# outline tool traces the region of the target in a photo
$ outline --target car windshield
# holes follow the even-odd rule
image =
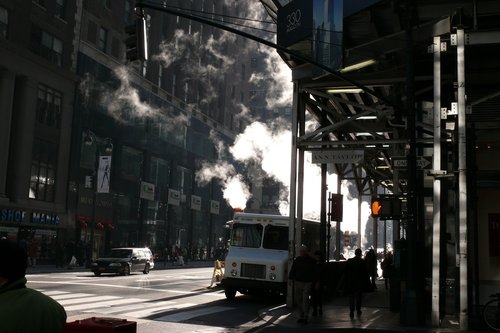
[[[132,250],[126,249],[113,249],[104,257],[111,258],[130,258],[132,254]]]
[[[279,226],[267,225],[264,234],[263,247],[267,249],[284,250],[288,250],[288,237],[289,239],[288,231],[288,227],[283,226]]]
[[[247,224],[235,223],[233,225],[231,243],[232,246],[244,247],[257,248],[261,246],[261,242],[263,229],[262,225],[258,224]]]

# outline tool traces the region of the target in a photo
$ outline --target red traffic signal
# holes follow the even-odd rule
[[[383,197],[376,197],[372,198],[371,204],[370,209],[371,207],[371,213],[372,217],[377,218],[384,220],[391,219],[400,219],[402,214],[402,206],[400,197],[390,196],[385,196]]]

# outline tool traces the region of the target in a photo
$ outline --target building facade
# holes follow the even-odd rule
[[[0,5],[0,103],[0,153],[2,157],[0,164],[0,236],[18,241],[26,247],[30,256],[35,256],[42,262],[53,261],[57,248],[66,242],[71,221],[66,209],[68,170],[70,147],[66,144],[70,140],[76,77],[74,52],[75,4],[69,1],[58,0],[50,1],[15,1],[1,0]]]
[[[210,27],[177,17],[152,11],[147,12],[150,59],[147,63],[128,63],[125,58],[125,27],[134,22],[134,1],[70,1],[62,0],[13,1],[1,0],[0,5],[0,76],[1,130],[0,153],[5,157],[0,164],[0,236],[13,239],[35,249],[39,262],[54,263],[74,254],[81,263],[115,246],[149,246],[160,256],[180,250],[193,259],[214,257],[226,238],[225,222],[232,218],[232,208],[227,205],[217,178],[206,183],[196,183],[195,176],[203,161],[216,161],[219,157],[216,144],[230,145],[238,133],[254,120],[272,121],[282,110],[266,113],[264,85],[250,82],[251,75],[266,70],[255,44]],[[212,13],[214,20],[223,20],[231,16],[244,15],[245,5],[226,6],[223,0],[211,1],[174,1],[168,5]],[[280,187],[263,177],[251,183],[254,200],[249,202],[249,208],[268,212],[276,209]],[[173,61],[165,58],[174,55]]]

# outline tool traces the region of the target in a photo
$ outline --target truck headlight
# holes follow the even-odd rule
[[[269,276],[270,280],[276,280],[276,274],[274,273],[270,273]]]
[[[231,272],[231,276],[236,277],[237,275],[237,270],[236,269],[232,269]]]

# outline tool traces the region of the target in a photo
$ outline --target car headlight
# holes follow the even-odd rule
[[[98,263],[94,262],[90,265],[93,266],[98,266]]]
[[[269,276],[270,280],[276,280],[276,274],[274,273],[270,273]]]
[[[236,269],[232,269],[231,271],[231,275],[234,277],[238,276],[237,275],[237,270]]]
[[[108,266],[113,267],[120,267],[123,265],[120,263],[112,263]]]

